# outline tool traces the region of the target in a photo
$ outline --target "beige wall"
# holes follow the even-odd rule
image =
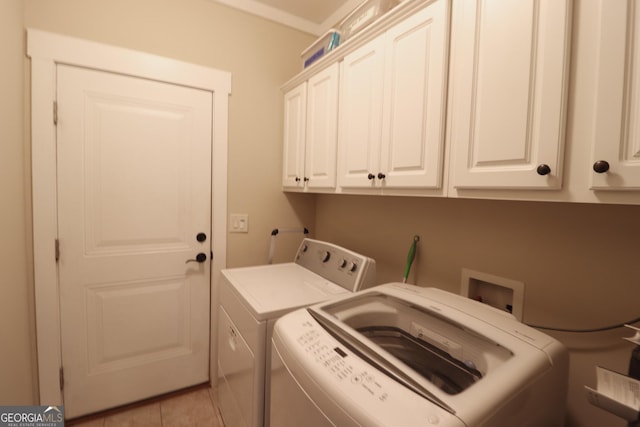
[[[25,154],[23,127],[23,70],[24,42],[22,26],[22,0],[3,0],[0,4],[0,55],[2,66],[0,85],[0,115],[1,119],[0,132],[0,290],[0,405],[35,403],[32,337],[34,333],[32,317],[31,294],[29,283],[27,244],[28,237],[27,222]]]
[[[319,238],[337,243],[376,258],[380,282],[401,281],[409,247],[414,234],[421,237],[409,282],[423,286],[436,286],[458,293],[461,285],[461,269],[465,268],[525,282],[524,322],[532,324],[569,328],[591,328],[623,322],[640,316],[640,272],[638,268],[640,232],[635,225],[640,215],[640,206],[475,200],[325,195],[317,199],[316,228]],[[622,341],[619,336],[631,336],[630,332],[619,330],[612,333],[573,334],[553,333],[571,349],[570,426],[625,426],[622,421],[587,403],[582,385],[595,386],[595,365],[600,364],[626,373],[631,344]]]

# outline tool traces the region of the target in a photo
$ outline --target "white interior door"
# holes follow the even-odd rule
[[[116,74],[68,66],[57,66],[58,233],[60,250],[59,269],[62,351],[65,414],[71,418],[207,381],[209,377],[209,308],[210,304],[212,96],[210,92]],[[206,255],[206,261],[185,263],[199,253]]]

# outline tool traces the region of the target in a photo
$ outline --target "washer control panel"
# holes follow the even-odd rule
[[[295,259],[296,263],[332,282],[352,292],[375,285],[375,261],[366,256],[327,242],[304,238],[298,250]]]
[[[310,321],[304,325],[306,332],[297,337],[297,341],[307,355],[313,359],[314,364],[339,381],[351,388],[353,392],[366,394],[380,402],[386,401],[389,393],[384,390],[383,382],[376,380],[380,373],[374,370],[368,365],[360,363],[348,354],[348,350],[338,343],[327,340],[325,333]]]

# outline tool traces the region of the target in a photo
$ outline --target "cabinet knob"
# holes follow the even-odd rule
[[[299,182],[302,180],[298,177],[296,177],[295,180],[295,182]]]
[[[305,177],[304,178],[304,182],[308,182],[310,179],[311,178]]]
[[[380,172],[379,174],[378,172],[377,178],[381,180],[385,179],[386,177],[386,175],[385,174]]]
[[[373,180],[375,179],[375,175],[371,173],[369,173],[367,177],[369,180]]]
[[[597,173],[602,174],[600,173],[605,173],[610,170],[610,166],[608,162],[604,160],[597,160],[593,165],[593,170]]]
[[[546,164],[541,164],[537,167],[536,171],[539,175],[543,176],[547,175],[551,173],[551,168]]]

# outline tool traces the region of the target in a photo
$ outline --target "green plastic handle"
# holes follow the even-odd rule
[[[407,258],[407,262],[405,267],[404,276],[404,283],[408,279],[409,273],[413,262],[415,257],[416,249],[417,242],[419,241],[419,236],[414,236],[414,238],[409,250]]]

